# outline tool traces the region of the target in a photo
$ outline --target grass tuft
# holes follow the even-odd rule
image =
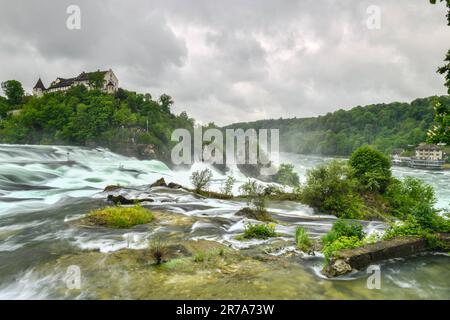
[[[113,228],[129,228],[136,225],[145,224],[151,222],[154,218],[153,213],[139,205],[136,205],[132,207],[108,207],[91,211],[86,218],[87,222],[93,224]]]

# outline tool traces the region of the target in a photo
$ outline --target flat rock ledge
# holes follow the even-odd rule
[[[337,256],[331,258],[330,263],[322,270],[323,274],[330,278],[335,277],[349,273],[355,270],[361,270],[374,263],[389,259],[400,258],[409,256],[429,251],[431,250],[427,244],[427,240],[423,238],[413,237],[400,237],[391,240],[379,242],[354,249],[348,249],[340,251]],[[450,246],[450,233],[443,234],[439,234],[438,238],[449,246]]]

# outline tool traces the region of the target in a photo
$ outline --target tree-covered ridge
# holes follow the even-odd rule
[[[165,160],[170,157],[170,149],[172,145],[170,138],[172,131],[177,128],[193,129],[194,121],[184,112],[177,116],[170,112],[173,101],[169,95],[162,95],[157,102],[148,94],[140,94],[120,89],[113,95],[104,93],[99,90],[88,90],[83,86],[76,86],[64,93],[60,92],[48,93],[41,97],[24,97],[22,103],[12,105],[10,99],[3,98],[0,102],[20,112],[9,112],[3,114],[3,118],[0,122],[0,142],[7,143],[42,144],[64,144],[107,147],[114,151],[136,155],[136,146],[145,146],[147,154]]]
[[[389,152],[397,148],[410,149],[427,139],[427,132],[433,126],[434,109],[436,97],[415,99],[412,103],[403,103],[397,102],[386,104],[376,104],[363,107],[359,106],[349,110],[341,110],[314,118],[308,118],[278,119],[258,121],[250,123],[239,123],[228,126],[227,128],[253,128],[257,129],[264,128],[280,129],[280,148],[284,151],[306,154],[335,155],[347,156],[362,145],[369,144],[384,152]],[[445,105],[450,107],[450,96],[441,96],[438,100]]]

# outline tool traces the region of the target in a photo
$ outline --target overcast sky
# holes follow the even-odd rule
[[[297,1],[253,0],[229,0],[130,1],[0,0],[0,80],[18,79],[29,93],[40,75],[46,86],[57,77],[72,77],[83,71],[112,68],[118,77],[122,88],[159,96],[162,92],[171,95],[175,101],[174,112],[185,110],[201,123],[213,121],[221,125],[235,122],[271,118],[305,117],[318,115],[339,109],[380,102],[410,101],[415,98],[444,93],[443,78],[435,72],[450,47],[450,27],[446,27],[445,8],[443,4],[432,6],[428,0],[302,0]],[[67,7],[73,3],[81,8],[81,30],[70,30],[66,27]],[[381,10],[381,29],[367,28],[367,8],[376,4]]]

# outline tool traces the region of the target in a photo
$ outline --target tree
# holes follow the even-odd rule
[[[256,180],[250,180],[242,185],[239,188],[247,200],[247,204],[259,213],[266,213],[266,197],[265,188],[262,184],[258,184]]]
[[[448,93],[450,94],[450,50],[449,50],[444,61],[448,63],[437,70],[438,73],[445,75],[446,82],[445,85],[448,89]],[[446,2],[446,4],[448,12],[447,14],[448,26],[450,26],[450,0],[440,0],[440,2]],[[438,0],[430,0],[431,4],[436,4]]]
[[[445,101],[441,99],[436,99],[435,104],[435,111],[434,124],[433,128],[429,130],[428,135],[428,143],[444,143],[450,146],[450,105],[446,105]]]
[[[348,163],[353,170],[353,175],[359,180],[363,187],[370,191],[375,191],[384,192],[389,184],[391,177],[391,163],[389,158],[379,151],[367,145],[365,145],[353,152]]]
[[[207,189],[211,182],[213,176],[211,170],[209,169],[205,169],[201,171],[196,171],[192,173],[191,178],[190,178],[196,192],[199,192],[205,190],[203,189]]]
[[[229,176],[227,176],[227,177],[222,188],[222,193],[228,196],[233,196],[232,191],[234,184],[236,181],[236,179],[231,175]]]
[[[10,109],[8,103],[7,99],[1,96],[0,97],[0,119],[6,117],[9,110]]]
[[[448,11],[447,16],[448,24],[450,27],[450,0],[440,0],[438,1],[443,2],[445,1],[447,6]],[[433,4],[436,4],[437,0],[431,0],[429,1]]]
[[[8,100],[8,103],[12,106],[18,105],[22,103],[23,98],[24,94],[24,90],[21,83],[19,81],[15,80],[7,80],[9,81],[2,82],[1,86]]]
[[[163,111],[167,113],[171,112],[170,111],[170,107],[174,104],[172,97],[166,94],[162,94],[159,99],[159,101]]]
[[[450,93],[450,49],[447,53],[446,58],[444,61],[448,63],[447,64],[439,68],[437,72],[445,76],[445,86],[447,87],[449,95]]]
[[[441,101],[437,100],[435,103],[435,125],[428,133],[428,141],[432,143],[443,143],[450,144],[450,116],[449,107],[444,105]],[[445,76],[445,85],[448,90],[449,95],[450,93],[450,50],[449,50],[444,61],[448,63],[440,68],[438,68],[437,72]],[[447,17],[449,27],[450,25],[450,0],[440,0],[440,2],[446,2],[447,10],[448,10]],[[430,0],[431,4],[436,4],[437,0]]]

